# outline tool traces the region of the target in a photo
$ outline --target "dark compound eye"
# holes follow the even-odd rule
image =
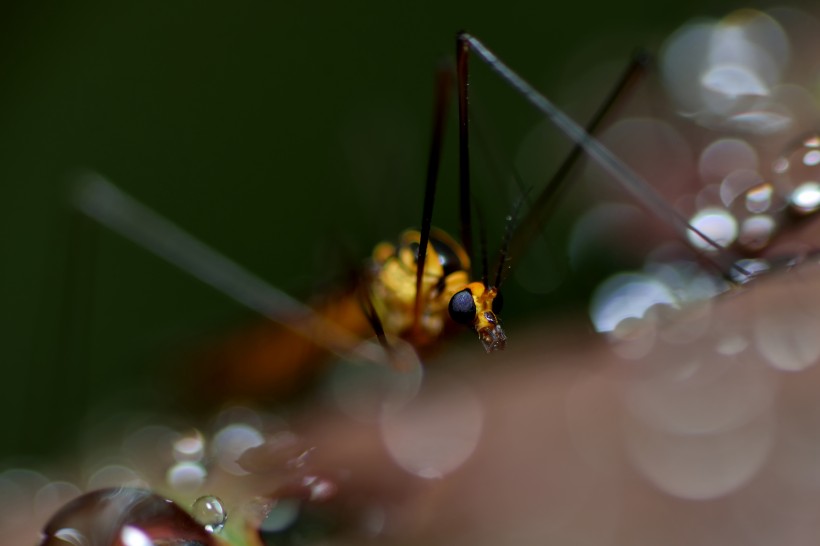
[[[492,302],[492,310],[496,315],[500,314],[503,309],[504,305],[504,301],[503,294],[498,292]]]
[[[461,261],[457,253],[452,246],[444,241],[439,240],[435,236],[431,236],[430,242],[436,252],[437,253],[444,272],[444,276],[448,276],[454,272],[465,269],[464,265]]]
[[[476,307],[471,293],[469,289],[464,289],[453,296],[450,301],[448,309],[451,317],[455,322],[465,325],[472,325],[475,319],[476,313]]]

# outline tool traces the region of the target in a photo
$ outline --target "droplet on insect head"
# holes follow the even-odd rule
[[[188,546],[212,546],[214,542],[209,534],[188,513],[172,502],[146,490],[127,488],[112,488],[87,493],[64,505],[44,526],[41,546],[109,546],[117,544],[125,546],[155,546],[159,544],[184,544]]]
[[[221,500],[217,497],[212,495],[204,495],[195,500],[192,506],[192,516],[210,533],[221,531],[227,519],[228,515]]]
[[[720,246],[726,247],[732,244],[738,236],[738,227],[737,222],[733,215],[727,210],[718,208],[706,208],[696,213],[690,220],[690,224]],[[690,242],[697,249],[709,252],[718,252],[716,248],[706,240],[692,230],[688,230],[687,235]]]

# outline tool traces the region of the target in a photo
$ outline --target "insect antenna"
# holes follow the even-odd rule
[[[713,258],[720,270],[724,272],[731,268],[746,276],[750,273],[737,264],[735,259],[719,244],[692,224],[653,189],[651,185],[586,130],[565,114],[543,95],[505,64],[480,41],[467,33],[458,33],[457,40],[460,111],[466,108],[467,69],[469,52],[473,51],[494,72],[504,81],[523,96],[523,98],[543,114],[558,128],[573,141],[578,149],[587,153],[603,169],[613,177],[653,214],[665,222],[671,222],[684,239],[689,230],[710,246],[719,251],[721,260]],[[549,194],[553,194],[558,189],[552,189]]]
[[[74,192],[74,204],[81,212],[212,287],[241,304],[311,340],[316,344],[343,358],[355,357],[380,364],[384,364],[384,350],[377,344],[362,341],[356,336],[317,314],[312,309],[257,277],[137,201],[97,174],[92,173],[79,179]]]
[[[417,263],[416,280],[416,290],[413,321],[413,329],[418,328],[421,311],[422,283],[427,252],[432,224],[432,217],[443,143],[444,127],[452,82],[452,67],[447,63],[443,63],[437,70],[434,114],[432,135],[428,158],[424,199]]]

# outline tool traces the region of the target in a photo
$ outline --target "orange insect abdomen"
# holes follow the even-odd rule
[[[329,355],[328,351],[309,338],[271,321],[262,321],[235,332],[202,351],[194,359],[194,364],[202,381],[198,389],[198,394],[204,394],[207,400],[242,399],[283,399],[300,392],[314,381],[323,369]],[[355,290],[341,292],[325,300],[315,308],[316,313],[354,335],[364,338],[372,332],[371,327],[363,311]]]

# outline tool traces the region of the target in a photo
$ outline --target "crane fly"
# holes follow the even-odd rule
[[[500,327],[498,289],[508,268],[515,263],[542,227],[544,214],[555,202],[567,173],[582,152],[663,222],[671,223],[681,239],[689,241],[707,269],[732,282],[751,279],[758,270],[758,260],[771,251],[776,253],[775,235],[791,223],[806,227],[794,215],[805,218],[820,207],[818,183],[792,184],[800,169],[820,164],[820,138],[810,133],[779,149],[772,167],[776,184],[758,180],[747,172],[725,174],[724,211],[741,206],[752,221],[726,236],[718,212],[703,213],[707,206],[688,215],[663,199],[650,183],[594,135],[622,91],[631,86],[643,63],[633,63],[609,100],[586,128],[582,128],[510,68],[478,39],[463,32],[456,37],[459,117],[461,243],[431,225],[447,93],[447,74],[440,78],[421,229],[402,233],[399,244],[385,243],[378,245],[364,274],[366,281],[355,293],[362,329],[374,331],[379,343],[363,342],[349,322],[338,322],[327,309],[312,310],[271,287],[197,241],[98,177],[85,182],[77,197],[79,209],[271,319],[282,324],[324,350],[378,362],[389,362],[400,337],[421,348],[434,345],[448,332],[449,321],[473,328],[488,353],[506,347],[506,333]],[[479,282],[471,274],[474,265],[471,214],[467,63],[472,53],[572,140],[577,147],[530,206],[530,212],[519,222],[509,220],[495,269],[488,268],[484,252]],[[714,111],[689,103],[686,115],[711,130],[717,127],[736,136],[746,131],[767,137],[784,131],[784,113],[773,93],[762,93],[760,83],[738,75],[738,63],[717,62],[702,78],[712,92],[729,90]],[[88,512],[100,511],[99,499],[125,506],[163,506],[168,513],[162,533],[178,531],[176,538],[209,545],[212,541],[184,515],[167,507],[161,497],[124,490],[91,493],[68,505],[47,528],[43,545],[58,544],[62,525],[81,519],[83,524],[96,528]],[[744,20],[761,23],[748,13],[732,16],[714,27],[715,44],[725,46],[723,30],[736,36]],[[110,534],[135,528],[128,516],[140,517],[136,510],[104,528]],[[166,535],[151,536],[159,527],[142,529],[140,540],[169,539]],[[778,219],[774,224],[761,222],[761,215]],[[738,137],[731,142],[720,146],[738,146]],[[738,90],[754,91],[748,97]],[[703,35],[694,37],[703,45]],[[696,435],[686,431],[686,440]]]
[[[448,68],[439,71],[421,225],[400,235],[398,242],[378,244],[354,288],[344,289],[312,310],[244,275],[234,278],[236,265],[225,266],[221,257],[203,257],[195,264],[179,264],[207,280],[218,276],[224,290],[243,303],[296,332],[297,336],[261,324],[251,339],[241,333],[205,358],[204,370],[216,370],[203,383],[243,392],[261,395],[281,387],[287,390],[294,370],[311,370],[303,362],[320,359],[326,351],[373,360],[390,360],[374,343],[358,343],[373,332],[384,349],[397,337],[405,340],[424,353],[434,348],[461,323],[476,332],[487,353],[507,346],[507,332],[501,327],[499,288],[507,275],[526,254],[567,184],[569,174],[583,153],[598,168],[598,178],[611,178],[656,219],[658,225],[671,225],[677,236],[695,248],[696,260],[710,272],[733,283],[747,279],[761,267],[759,258],[776,250],[776,231],[794,222],[794,209],[810,215],[812,187],[793,184],[794,193],[782,182],[796,171],[789,155],[814,151],[818,139],[809,134],[790,146],[776,129],[785,119],[772,95],[752,86],[755,65],[744,33],[765,26],[770,17],[756,12],[738,12],[714,24],[711,50],[705,37],[690,45],[692,66],[699,62],[703,75],[672,72],[665,78],[681,101],[676,110],[686,112],[682,124],[702,128],[693,138],[725,138],[728,133],[736,144],[744,134],[749,142],[779,147],[773,185],[766,177],[730,172],[716,212],[709,187],[688,199],[697,203],[683,207],[653,187],[664,181],[638,174],[641,165],[623,159],[593,134],[612,131],[605,126],[624,95],[642,84],[649,60],[638,54],[586,128],[581,127],[498,58],[476,38],[464,32],[457,37],[456,66],[458,116],[460,241],[433,226],[433,210],[452,75]],[[495,264],[490,268],[485,250],[476,258],[472,220],[471,169],[468,60],[474,55],[574,143],[575,147],[541,191],[530,200],[522,184],[519,200],[529,207],[525,215],[511,214]],[[184,259],[186,248],[203,248],[188,238],[175,249],[162,247],[182,237],[164,235],[158,221],[141,221],[117,228],[164,255]],[[81,206],[104,222],[117,223],[130,216],[111,207],[125,200],[109,198],[119,191],[107,186],[107,190],[85,192]],[[729,239],[717,228],[729,207],[742,208],[736,237]],[[713,95],[711,106],[691,101],[688,81],[701,81]],[[682,32],[666,49],[664,63],[678,62],[686,35]],[[739,80],[738,70],[747,67],[746,80]],[[784,202],[797,203],[789,209],[779,204]],[[692,32],[706,32],[701,25]]]
[[[304,342],[294,350],[285,343],[264,357],[273,361],[279,370],[302,366],[305,357],[316,357],[315,352],[328,350],[339,355],[379,361],[396,357],[392,345],[397,337],[420,349],[436,344],[457,323],[475,330],[487,353],[505,348],[506,337],[496,314],[501,308],[497,293],[503,275],[500,267],[493,286],[489,285],[486,270],[481,282],[470,282],[471,258],[463,246],[445,232],[432,227],[432,217],[451,76],[450,70],[440,70],[421,229],[404,231],[397,244],[386,242],[378,244],[363,272],[360,286],[314,311],[265,283],[187,234],[97,175],[91,175],[80,185],[76,201],[80,210],[220,290],[250,308],[299,335]],[[233,373],[250,384],[261,385],[251,369],[242,369]],[[368,330],[374,332],[386,354],[370,342],[359,343]],[[469,193],[461,202],[469,209]],[[469,191],[469,180],[465,178],[462,187]],[[503,263],[505,252],[502,248],[499,263]],[[256,369],[267,374],[264,364]],[[261,387],[270,388],[269,378]]]
[[[403,338],[421,350],[434,345],[458,324],[472,328],[488,353],[506,348],[507,338],[497,315],[501,307],[499,289],[507,271],[537,233],[562,181],[583,150],[591,153],[660,216],[669,215],[714,246],[708,237],[689,225],[655,195],[650,187],[594,140],[587,139],[588,132],[570,120],[498,60],[476,39],[465,33],[458,35],[459,186],[460,192],[461,244],[445,232],[431,226],[451,76],[448,69],[440,71],[427,175],[421,229],[403,232],[398,243],[380,243],[364,271],[365,285],[352,294],[359,302],[351,304],[350,298],[334,301],[315,313],[213,251],[99,177],[91,175],[77,193],[77,206],[85,213],[215,287],[250,308],[303,336],[311,346],[341,354],[354,354],[367,360],[382,358],[370,343],[354,349],[359,337],[372,330],[385,347],[387,336]],[[510,214],[492,279],[484,249],[480,281],[471,280],[473,238],[471,220],[470,165],[468,94],[468,55],[473,50],[578,144],[535,202],[531,211],[516,231],[516,214]],[[594,132],[623,91],[629,87],[643,67],[641,62],[633,62],[587,129]],[[302,347],[291,353],[281,347],[276,353],[279,361],[289,361],[288,354],[305,355]],[[259,386],[258,377],[249,375],[249,383]]]
[[[82,211],[228,294],[236,300],[298,334],[299,341],[288,334],[269,335],[269,328],[262,329],[267,339],[256,344],[252,356],[231,356],[234,351],[242,353],[243,336],[228,345],[230,366],[219,365],[214,374],[221,389],[232,382],[243,385],[237,390],[259,394],[290,384],[289,374],[328,351],[372,361],[389,361],[393,339],[401,338],[423,352],[436,346],[460,324],[474,330],[487,353],[506,348],[508,336],[501,325],[499,290],[508,270],[520,259],[542,228],[546,214],[554,205],[573,167],[583,153],[663,223],[671,224],[680,237],[700,247],[700,258],[725,277],[750,277],[735,249],[715,240],[699,223],[668,203],[640,174],[594,137],[620,98],[641,79],[647,64],[645,56],[637,55],[587,127],[581,127],[498,58],[482,42],[465,32],[457,36],[456,60],[459,130],[459,207],[461,222],[460,242],[432,225],[439,167],[452,75],[447,67],[439,72],[420,230],[407,230],[396,243],[377,244],[357,286],[316,309],[307,308],[214,252],[101,179],[84,185],[77,198]],[[528,213],[519,222],[516,214],[510,214],[496,263],[490,269],[485,250],[477,261],[473,251],[470,139],[468,81],[468,58],[475,55],[574,143],[575,148],[532,202]],[[373,332],[382,348],[360,340]],[[481,274],[474,274],[480,260]],[[482,233],[482,249],[487,247]]]

